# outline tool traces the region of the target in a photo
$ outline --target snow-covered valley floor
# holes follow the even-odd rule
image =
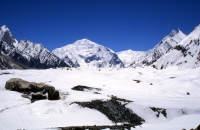
[[[58,127],[92,125],[114,125],[114,123],[101,113],[94,109],[84,108],[76,104],[70,104],[73,102],[77,101],[81,102],[95,100],[97,99],[104,100],[110,99],[111,95],[121,98],[133,101],[125,106],[131,109],[132,111],[145,120],[145,123],[132,129],[151,130],[175,130],[196,128],[200,123],[200,68],[192,69],[178,69],[177,66],[162,70],[157,70],[150,67],[144,68],[132,68],[118,69],[101,69],[100,71],[97,69],[76,69],[68,70],[65,68],[41,70],[0,70],[0,73],[7,72],[12,74],[4,74],[0,75],[0,130],[17,129],[36,129]],[[52,85],[62,93],[67,93],[65,100],[48,101],[50,100],[42,100],[31,103],[29,99],[21,97],[21,93],[5,90],[5,82],[11,78],[20,78],[30,82],[43,82]],[[77,91],[70,89],[73,87],[79,85],[83,85],[102,89],[99,94],[95,94],[94,91]],[[167,118],[160,114],[158,118],[156,115],[158,113],[149,108],[152,107],[166,109]],[[133,80],[141,80],[140,84]]]

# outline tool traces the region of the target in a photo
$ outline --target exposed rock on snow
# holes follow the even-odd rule
[[[116,96],[111,95],[111,99],[115,100],[121,103],[126,104],[133,102],[134,101],[126,100],[128,99],[119,98]]]
[[[60,91],[57,90],[53,91],[49,91],[48,94],[48,100],[56,100],[60,99],[59,92]]]
[[[40,100],[47,99],[46,95],[44,95],[40,93],[36,93],[31,95],[32,97],[31,98],[31,102],[33,102],[37,100]]]
[[[92,91],[92,90],[95,91],[101,91],[101,89],[100,88],[96,88],[84,86],[83,85],[79,85],[74,87],[73,86],[72,90],[85,91],[89,91],[87,90]]]
[[[94,100],[90,102],[74,102],[74,103],[78,104],[83,107],[89,107],[87,108],[95,109],[106,115],[109,119],[116,123],[122,123],[127,122],[135,126],[137,125],[141,125],[144,121],[144,119],[143,119],[134,113],[129,109],[125,107],[126,106],[122,104],[113,98],[111,98],[111,100],[106,101],[98,100]]]
[[[77,126],[63,127],[57,127],[63,130],[100,130],[104,129],[117,130],[123,130],[127,129],[130,130],[132,126],[134,129],[135,126],[131,124],[123,124],[121,125],[104,125],[98,126],[100,125],[88,126]]]
[[[163,113],[163,116],[167,118],[167,116],[166,109],[160,108],[150,107],[150,109],[151,109],[155,112],[157,112],[156,116],[159,117],[161,113],[162,115]]]
[[[196,129],[196,130],[200,130],[200,125],[198,125]]]
[[[132,80],[136,82],[136,83],[140,83],[142,81],[138,80]]]
[[[46,95],[44,94],[48,93],[48,99],[51,100],[58,100],[59,98],[59,93],[56,89],[55,91],[55,87],[42,83],[28,82],[24,80],[17,78],[12,78],[6,82],[5,88],[8,90],[20,92],[26,94],[28,94],[26,95],[28,96],[24,95],[21,97],[29,98],[30,94],[31,96],[31,102],[33,102],[37,100],[46,99]],[[34,93],[36,94],[31,94]],[[38,92],[40,93],[37,93]]]
[[[0,74],[0,75],[4,75],[11,74],[13,73],[7,72],[3,72],[1,73]]]
[[[6,82],[5,88],[8,90],[20,92],[24,92],[28,93],[29,92],[37,92],[39,91],[36,85],[37,84],[27,82],[27,81],[17,78],[12,78]]]

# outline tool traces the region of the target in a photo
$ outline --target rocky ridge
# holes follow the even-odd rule
[[[30,68],[45,69],[55,67],[68,67],[71,66],[60,59],[60,58],[56,56],[43,46],[40,44],[36,44],[26,39],[18,41],[12,34],[10,30],[9,30],[5,25],[0,28],[0,48],[1,56],[0,65],[1,69],[23,69]],[[6,59],[11,59],[9,60]]]

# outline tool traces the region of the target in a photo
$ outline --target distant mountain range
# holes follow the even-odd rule
[[[73,43],[60,48],[56,48],[51,52],[46,48],[40,44],[37,44],[25,39],[19,41],[15,39],[10,30],[4,25],[0,29],[0,69],[27,69],[31,68],[40,69],[44,69],[56,67],[70,67],[101,68],[113,68],[136,67],[151,66],[155,68],[160,69],[166,68],[170,66],[178,66],[186,68],[195,68],[200,66],[200,45],[199,41],[200,37],[200,25],[197,26],[190,34],[186,36],[179,28],[178,31],[173,30],[170,34],[166,36],[152,49],[146,52],[142,51],[137,51],[129,50],[115,53],[114,51],[108,48],[91,41],[88,39],[84,39],[78,40]]]
[[[128,51],[129,53],[130,51],[131,50],[120,52],[117,53],[119,54],[121,59],[124,59],[129,60],[129,64],[125,65],[128,67],[146,66],[150,66],[151,65],[164,55],[167,51],[175,46],[183,40],[186,36],[179,28],[178,32],[177,32],[174,30],[168,35],[163,38],[154,48],[149,50],[150,51],[144,52],[134,51],[134,54],[132,53],[130,58],[128,59],[122,55],[127,55]],[[132,58],[132,62],[131,60]]]

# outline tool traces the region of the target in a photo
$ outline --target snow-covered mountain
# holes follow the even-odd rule
[[[167,53],[156,62],[152,65],[155,67],[160,69],[169,67],[170,66],[177,66],[185,68],[195,68],[200,66],[200,23],[191,33],[178,44],[169,50],[168,53]]]
[[[146,52],[146,54],[141,56],[141,57],[137,58],[139,59],[138,62],[133,63],[132,66],[145,66],[143,65],[147,66],[151,65],[155,62],[161,57],[168,51],[182,41],[186,36],[179,28],[177,33],[175,30],[171,30],[173,31],[168,35],[163,38],[154,48]]]
[[[62,59],[64,59],[65,62],[68,62],[68,57],[73,63],[73,64],[77,66],[78,67],[95,67],[99,68],[116,67],[124,67],[124,65],[115,52],[108,48],[91,41],[87,39],[80,39],[82,40],[78,40],[72,44],[70,44],[60,48],[58,48],[52,51],[53,53]]]
[[[28,69],[30,68],[20,63],[13,59],[8,55],[7,55],[0,51],[0,69]]]
[[[36,44],[26,39],[18,41],[14,37],[9,30],[5,25],[0,28],[0,49],[2,52],[2,54],[4,54],[10,57],[12,60],[30,68],[41,68],[46,69],[44,68],[59,67],[64,67],[71,66],[67,64],[48,50],[43,46],[40,44]],[[4,66],[4,68],[11,68],[8,66]],[[4,61],[6,60],[2,60],[2,62]]]
[[[134,51],[130,49],[129,50],[118,52],[117,53],[117,54],[123,63],[124,63],[125,67],[127,67],[131,65],[132,64],[136,64],[134,63],[138,62],[139,58],[144,56],[146,53],[147,52],[141,51]]]

